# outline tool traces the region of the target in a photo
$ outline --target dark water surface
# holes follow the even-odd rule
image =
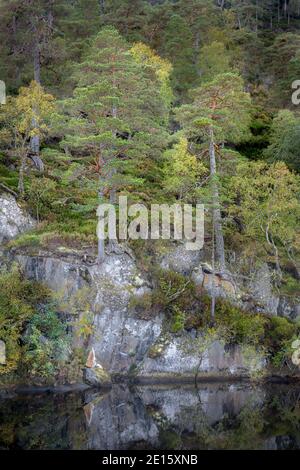
[[[109,392],[103,394],[89,390],[84,392],[52,395],[23,395],[13,399],[0,399],[0,449],[9,449],[154,449],[300,449],[300,385],[278,385],[258,386],[242,383],[224,384],[199,384],[197,389],[193,386],[141,386],[131,389],[117,385]]]

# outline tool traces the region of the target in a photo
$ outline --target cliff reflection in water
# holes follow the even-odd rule
[[[131,390],[127,387],[116,386],[109,392],[103,394],[92,391],[60,395],[24,395],[17,398],[0,401],[0,448],[5,449],[184,449],[300,449],[300,386],[275,385],[263,387],[244,384],[200,384],[197,389],[191,386],[139,386]]]

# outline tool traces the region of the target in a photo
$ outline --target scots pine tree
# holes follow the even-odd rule
[[[243,89],[243,81],[238,75],[231,73],[219,74],[215,79],[194,90],[191,94],[193,100],[192,104],[184,105],[177,109],[177,118],[183,127],[187,137],[204,143],[206,147],[209,158],[211,193],[212,217],[212,258],[213,272],[215,268],[215,260],[220,273],[226,272],[225,252],[222,217],[220,201],[219,180],[217,165],[217,155],[222,155],[222,147],[225,142],[238,142],[242,140],[249,125],[249,114],[250,96]],[[215,303],[215,296],[213,291],[212,300],[212,320],[214,319]]]
[[[111,203],[115,203],[118,191],[134,194],[138,189],[147,199],[155,186],[155,166],[161,155],[161,151],[165,144],[166,133],[164,127],[166,120],[167,107],[161,95],[161,90],[153,67],[136,60],[127,43],[114,28],[103,28],[92,42],[90,48],[81,64],[77,67],[73,77],[76,84],[73,97],[64,101],[63,105],[66,115],[66,135],[61,145],[68,148],[74,154],[78,153],[85,156],[87,163],[93,170],[90,176],[91,181],[97,179],[97,189],[99,202],[108,196]],[[104,243],[99,243],[99,261],[104,258]]]

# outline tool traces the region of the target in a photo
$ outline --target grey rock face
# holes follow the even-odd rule
[[[261,306],[263,311],[270,314],[277,315],[279,304],[279,297],[275,296],[273,292],[272,287],[271,272],[266,263],[264,263],[257,272],[254,280],[249,287],[252,296]]]
[[[277,312],[279,316],[290,318],[293,316],[294,310],[293,306],[291,304],[288,300],[284,298],[280,298],[278,306],[278,310]]]
[[[13,257],[20,264],[24,271],[25,276],[29,278],[46,284],[48,287],[56,292],[61,292],[64,296],[67,299],[83,288],[89,286],[91,280],[91,276],[87,267],[79,262],[79,260],[70,260],[57,258],[46,254],[42,254],[38,256],[17,255]]]
[[[144,356],[151,345],[157,338],[161,331],[161,319],[157,317],[150,321],[133,318],[130,306],[131,295],[141,295],[148,290],[147,283],[137,271],[134,261],[126,254],[108,256],[105,262],[100,265],[87,266],[79,260],[58,258],[45,255],[43,256],[31,256],[19,255],[15,256],[23,268],[27,277],[43,282],[63,297],[66,305],[78,297],[84,297],[83,302],[88,301],[93,315],[93,334],[87,347],[87,351],[94,348],[97,359],[104,368],[111,373],[128,373]]]
[[[0,365],[5,365],[6,363],[6,346],[4,342],[5,341],[0,340]]]
[[[77,258],[62,258],[44,254],[40,256],[15,255],[28,277],[44,282],[52,289],[62,294],[65,306],[72,305],[73,300],[83,296],[83,302],[88,301],[93,315],[92,334],[88,344],[78,344],[87,348],[87,352],[94,348],[97,361],[109,374],[126,375],[131,374],[144,377],[163,376],[194,376],[197,371],[201,375],[226,376],[247,376],[262,370],[265,366],[265,360],[257,353],[254,358],[237,346],[227,351],[222,343],[214,340],[203,353],[203,339],[195,334],[170,335],[166,338],[163,333],[162,316],[159,315],[146,320],[135,317],[130,305],[132,295],[137,296],[141,295],[149,290],[146,282],[136,268],[134,260],[126,254],[108,256],[105,262],[100,265],[86,265]],[[95,383],[95,377],[90,378]]]
[[[300,304],[297,304],[294,309],[293,314],[293,318],[296,322],[300,321]]]
[[[198,266],[201,260],[203,255],[201,251],[197,250],[198,251],[187,250],[184,245],[180,245],[173,250],[163,256],[160,263],[162,268],[174,271],[184,275],[191,274],[194,268]]]
[[[225,346],[219,340],[214,340],[203,349],[203,338],[199,337],[194,339],[188,335],[184,335],[179,337],[173,337],[157,357],[146,357],[140,367],[138,372],[138,376],[161,376],[165,377],[173,375],[193,376],[197,374],[201,376],[207,375],[216,377],[221,376],[248,376],[262,371],[266,365],[264,357],[256,351],[246,351],[239,346],[233,346],[226,350]]]
[[[13,196],[5,194],[1,194],[0,197],[0,244],[4,242],[12,239],[24,232],[33,228],[35,224],[34,220],[20,208]]]
[[[101,366],[97,365],[95,367],[91,368],[85,368],[84,373],[84,380],[85,382],[93,387],[102,388],[107,388],[111,386],[111,377]]]

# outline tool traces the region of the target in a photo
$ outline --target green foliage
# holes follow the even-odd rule
[[[53,380],[69,360],[70,348],[70,337],[68,333],[66,321],[55,312],[55,305],[51,303],[50,291],[39,283],[25,279],[22,272],[17,266],[13,266],[11,271],[4,270],[0,271],[0,339],[6,343],[7,363],[0,367],[0,375],[5,375],[15,373],[25,381],[38,379],[40,381]]]
[[[195,294],[195,286],[192,280],[180,274],[173,271],[163,270],[159,269],[157,273],[155,282],[156,286],[153,296],[154,305],[159,308],[173,309],[175,306],[181,308],[186,307],[190,301],[191,297]]]
[[[84,60],[76,69],[74,76],[76,86],[72,97],[63,102],[62,106],[67,115],[66,119],[62,118],[67,131],[61,144],[62,148],[67,147],[72,150],[74,156],[78,153],[83,153],[89,162],[94,161],[96,165],[95,171],[85,175],[88,179],[86,183],[104,197],[107,193],[112,194],[120,190],[126,191],[140,188],[147,178],[155,161],[159,158],[161,147],[164,143],[165,133],[163,128],[167,111],[165,101],[161,95],[159,83],[155,67],[148,67],[140,59],[136,61],[127,43],[114,28],[108,27],[101,30],[93,40]]]
[[[292,169],[300,173],[300,167],[299,148],[300,142],[299,138],[300,130],[300,120],[292,111],[286,110],[281,110],[274,119],[272,124],[270,138],[270,144],[264,153],[265,156],[270,162],[283,161]]]
[[[22,373],[31,378],[37,377],[44,379],[52,378],[58,373],[61,366],[67,361],[70,351],[70,339],[67,333],[67,326],[49,304],[48,306],[37,311],[31,318],[22,339],[24,343],[21,362]]]
[[[55,199],[56,191],[56,185],[54,181],[45,177],[40,178],[33,178],[30,183],[30,186],[27,192],[28,196],[28,202],[31,206],[35,208],[35,213],[37,221],[40,222],[40,218],[45,218],[51,211],[51,205]]]
[[[280,347],[281,343],[290,339],[291,339],[296,332],[297,328],[295,324],[283,317],[272,317],[270,321],[268,333],[269,338],[272,340],[272,344],[276,347]]]
[[[163,170],[164,179],[163,182],[163,186],[166,191],[180,201],[184,201],[186,202],[191,201],[195,198],[196,184],[200,178],[207,174],[207,170],[203,163],[198,161],[197,160],[196,156],[190,153],[188,147],[188,140],[182,136],[171,150],[167,150],[164,155],[165,159]]]
[[[232,71],[232,67],[230,65],[230,55],[225,46],[222,42],[214,41],[211,44],[205,45],[201,48],[199,62],[199,67],[202,81],[209,81],[213,79],[216,75],[223,73]]]
[[[244,92],[243,85],[243,79],[237,74],[230,72],[219,74],[210,81],[191,91],[191,96],[194,103],[181,106],[176,111],[178,120],[183,127],[187,136],[191,138],[205,137],[206,142],[209,138],[210,130],[213,129],[217,143],[224,142],[233,142],[238,143],[247,137],[250,121],[250,95]]]
[[[228,210],[231,216],[240,221],[243,236],[256,241],[266,249],[264,256],[268,255],[267,260],[273,261],[277,267],[277,274],[282,282],[281,264],[283,259],[288,255],[296,266],[299,255],[299,235],[298,231],[300,211],[299,196],[299,177],[288,170],[285,164],[280,162],[271,165],[261,162],[244,162],[237,165],[236,175],[231,178],[228,193],[230,200]]]
[[[48,290],[39,284],[25,279],[20,269],[15,265],[11,271],[3,270],[0,273],[0,338],[6,343],[7,353],[7,365],[0,368],[0,373],[5,373],[13,371],[17,368],[22,357],[22,353],[21,338],[25,324],[31,320],[34,315],[38,304],[46,301],[49,294]]]
[[[160,312],[164,312],[167,317],[171,331],[176,333],[184,329],[189,318],[187,311],[191,306],[196,298],[196,290],[194,282],[191,279],[173,271],[165,270],[155,267],[152,272],[152,276],[154,281],[154,290],[150,293],[146,293],[141,296],[134,296],[131,300],[130,304],[140,318],[148,319]]]
[[[182,0],[167,2],[148,2],[141,0],[118,0],[34,1],[0,1],[0,75],[7,83],[9,95],[6,106],[0,106],[0,190],[22,191],[25,205],[40,223],[36,229],[10,242],[7,248],[27,248],[68,249],[96,251],[96,209],[99,202],[111,195],[112,202],[118,193],[129,195],[131,201],[158,202],[205,202],[207,208],[222,207],[219,223],[224,230],[227,255],[241,255],[246,266],[249,257],[266,261],[276,269],[275,283],[278,291],[293,300],[299,296],[299,178],[291,170],[299,171],[299,117],[297,109],[291,110],[291,84],[300,75],[299,34],[299,14],[296,1],[278,2],[249,0],[220,2],[213,0]],[[154,275],[154,292],[134,300],[136,309],[144,318],[161,309],[166,312],[171,330],[178,333],[185,328],[207,328],[209,301],[197,293],[191,280],[174,273],[157,271],[153,267],[164,244],[132,242],[145,271]],[[268,332],[272,355],[286,357],[292,332],[290,325],[267,326],[260,316],[247,314],[218,301],[216,320],[229,341],[257,344],[264,330]],[[0,331],[12,331],[8,336],[9,369],[14,369],[19,361],[21,329],[36,311],[20,275],[5,273],[1,275],[2,286]],[[46,168],[42,175],[34,171],[30,156],[32,137],[39,136],[42,144],[41,157]],[[89,308],[85,308],[78,326],[85,339],[91,334]],[[54,351],[46,348],[33,354],[37,363],[48,363]],[[217,171],[208,177],[209,151],[215,149]],[[41,325],[33,328],[31,346],[37,345]],[[42,374],[52,373],[47,365],[32,368]],[[42,86],[32,80],[40,69]],[[212,199],[212,186],[221,194]],[[206,226],[210,229],[210,218],[206,212]],[[14,292],[9,291],[9,281],[14,287]]]
[[[185,326],[186,322],[186,314],[182,311],[179,309],[177,305],[174,305],[172,309],[172,317],[171,330],[173,333],[177,333],[183,330]]]
[[[229,304],[223,301],[218,301],[216,311],[216,325],[222,327],[226,340],[231,343],[236,344],[249,344],[258,345],[263,341],[265,330],[265,326],[268,320],[263,315],[257,314],[253,314],[241,311],[240,309]]]
[[[164,47],[164,51],[168,58],[173,63],[173,72],[171,77],[174,89],[180,94],[184,93],[190,87],[196,82],[197,77],[196,68],[193,62],[193,35],[186,20],[182,16],[175,14],[171,16],[165,28],[163,41]]]

